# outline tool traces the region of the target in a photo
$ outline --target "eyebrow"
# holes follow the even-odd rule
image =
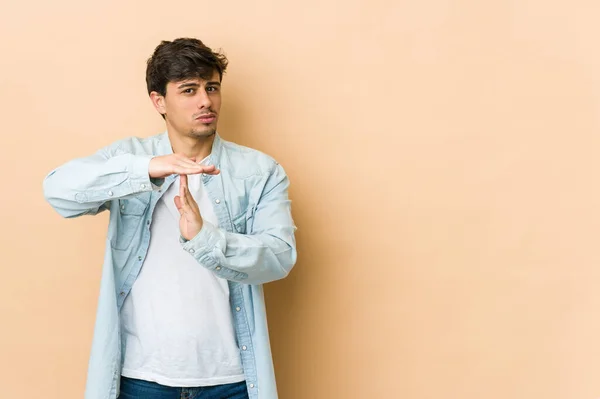
[[[195,82],[186,82],[188,83],[184,83],[178,86],[178,89],[193,87],[197,87],[201,86],[197,83]],[[216,81],[210,81],[206,83],[206,86],[221,86],[220,82]]]

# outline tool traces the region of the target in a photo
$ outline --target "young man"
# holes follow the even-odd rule
[[[289,180],[281,166],[266,154],[222,140],[216,131],[221,102],[221,82],[228,60],[195,39],[182,38],[171,42],[163,41],[148,61],[146,76],[148,92],[154,106],[166,122],[166,133],[143,139],[132,137],[114,143],[85,158],[75,159],[52,171],[44,180],[44,197],[61,216],[69,218],[111,211],[94,336],[88,370],[85,399],[217,399],[230,398],[271,399],[277,397],[268,333],[262,284],[284,278],[296,262],[295,230],[288,197]]]

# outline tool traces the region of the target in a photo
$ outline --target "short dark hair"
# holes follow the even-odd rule
[[[224,54],[214,51],[195,38],[179,38],[172,41],[162,41],[156,48],[153,55],[147,60],[146,79],[148,94],[155,91],[163,96],[166,96],[166,87],[169,82],[194,78],[209,79],[217,70],[221,81],[228,65],[228,60]]]

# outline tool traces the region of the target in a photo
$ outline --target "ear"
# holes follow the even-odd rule
[[[162,95],[155,91],[150,92],[150,98],[155,108],[160,114],[164,116],[166,113],[165,99]]]

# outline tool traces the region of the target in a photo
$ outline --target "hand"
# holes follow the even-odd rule
[[[149,174],[150,178],[163,178],[173,174],[177,174],[184,175],[204,173],[214,175],[219,173],[219,172],[214,165],[206,166],[201,165],[195,162],[195,160],[186,157],[180,154],[169,154],[171,155],[158,156],[151,159],[149,166]]]
[[[180,218],[179,225],[181,234],[186,240],[190,240],[196,236],[200,231],[203,225],[203,220],[200,213],[198,205],[188,190],[188,186],[187,175],[183,174],[180,177],[180,188],[179,195],[174,198],[175,204],[180,214]]]

